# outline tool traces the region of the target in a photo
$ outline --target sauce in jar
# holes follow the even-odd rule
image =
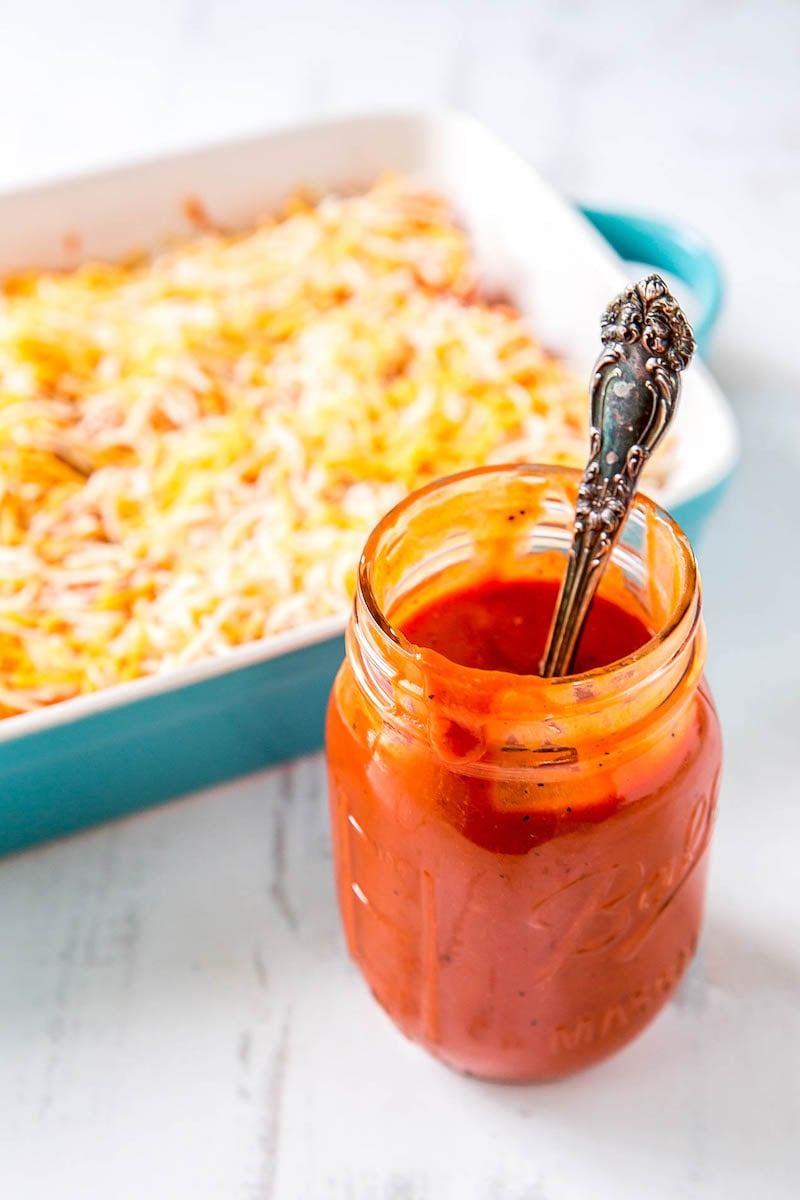
[[[669,518],[644,499],[638,501],[593,605],[572,677],[550,680],[535,675],[555,604],[569,536],[576,475],[553,468],[497,468],[454,477],[409,498],[379,525],[365,550],[345,664],[338,675],[329,706],[327,742],[338,893],[349,947],[379,1002],[406,1034],[455,1067],[496,1079],[547,1079],[578,1069],[620,1048],[645,1026],[671,994],[694,952],[699,930],[720,760],[719,726],[702,675],[704,639],[695,566],[688,544]]]
[[[522,675],[537,674],[558,597],[559,585],[556,580],[519,578],[508,580],[485,580],[469,589],[441,596],[432,604],[416,611],[403,623],[402,632],[410,643],[436,651],[454,663],[474,669],[508,672]],[[652,633],[641,620],[600,595],[592,607],[577,651],[574,674],[579,674],[607,665],[632,653],[650,639]]]

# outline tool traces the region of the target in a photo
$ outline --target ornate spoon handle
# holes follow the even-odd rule
[[[541,666],[541,674],[546,677],[569,674],[591,602],[632,503],[642,469],[671,422],[680,392],[680,372],[688,365],[695,348],[694,336],[682,311],[661,278],[654,273],[617,297],[605,312],[600,328],[604,348],[595,366],[591,388],[591,454],[579,486],[572,543],[567,570]]]

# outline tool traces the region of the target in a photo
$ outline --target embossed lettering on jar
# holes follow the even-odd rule
[[[668,516],[643,497],[637,501],[597,597],[646,631],[621,658],[564,679],[542,679],[531,672],[547,630],[544,615],[519,614],[519,645],[502,647],[504,670],[457,661],[405,637],[423,629],[423,616],[480,588],[554,591],[564,570],[578,475],[551,467],[502,467],[474,471],[433,485],[400,504],[376,529],[366,546],[344,662],[331,695],[327,733],[330,797],[338,896],[349,948],[377,999],[404,1033],[459,1069],[501,1080],[547,1079],[581,1068],[619,1049],[644,1028],[673,992],[697,947],[720,764],[719,726],[703,675],[705,643],[696,566],[688,542]]]

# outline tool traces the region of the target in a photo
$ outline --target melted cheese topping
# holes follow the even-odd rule
[[[6,280],[0,298],[0,715],[18,713],[194,660],[346,610],[364,537],[385,511],[411,489],[458,469],[502,460],[584,462],[588,438],[586,390],[539,346],[515,310],[476,298],[471,248],[444,200],[387,177],[362,196],[293,202],[282,216],[237,236],[211,232],[130,264],[89,263],[70,273],[29,273]]]

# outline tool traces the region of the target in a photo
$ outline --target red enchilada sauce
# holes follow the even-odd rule
[[[540,572],[545,556],[534,574],[473,573],[415,590],[388,608],[392,637],[360,601],[348,637],[348,660],[337,678],[329,707],[327,741],[337,885],[349,948],[376,996],[403,1032],[452,1065],[489,1078],[520,1080],[547,1079],[582,1068],[623,1046],[645,1026],[672,993],[694,951],[701,920],[708,844],[714,811],[720,754],[718,724],[702,677],[703,625],[689,614],[671,639],[653,642],[643,606],[617,572],[594,604],[580,645],[574,683],[535,677],[557,596],[559,579]]]
[[[433,650],[451,662],[472,669],[527,675],[537,674],[559,591],[558,581],[542,579],[487,580],[460,592],[445,594],[401,623],[401,632],[414,646]],[[503,853],[524,853],[533,840],[555,826],[559,813],[548,813],[539,802],[533,823],[521,819],[516,811],[501,813],[487,801],[492,791],[479,781],[459,779],[448,802],[440,796],[440,804],[451,809],[455,821],[462,812],[461,830],[476,844]],[[595,597],[576,655],[575,673],[583,673],[624,658],[648,641],[651,635],[641,620],[603,597]],[[451,749],[454,759],[459,757],[469,736],[458,723],[450,723],[439,732],[439,747]],[[435,704],[435,693],[428,697]]]
[[[522,675],[537,674],[558,596],[559,586],[557,580],[520,578],[509,580],[485,580],[471,588],[447,594],[417,611],[402,623],[402,632],[413,645],[434,650],[453,662],[472,669],[509,672]],[[580,674],[625,658],[653,636],[642,620],[601,596],[596,596],[578,647],[573,673]]]

